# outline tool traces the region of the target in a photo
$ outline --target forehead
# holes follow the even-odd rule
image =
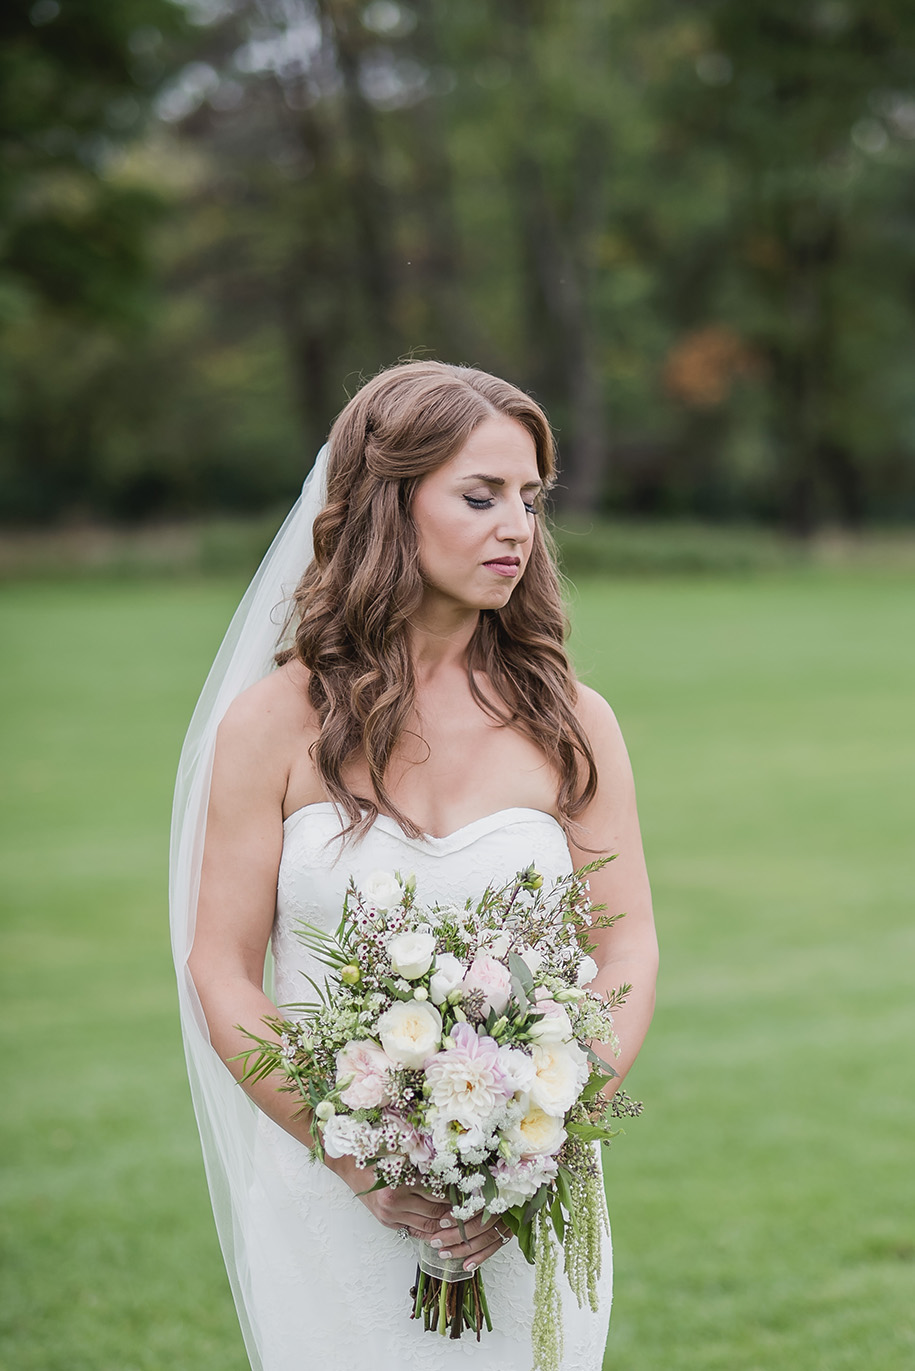
[[[486,418],[475,428],[466,442],[450,460],[440,469],[453,479],[482,475],[508,480],[520,480],[525,483],[540,484],[536,447],[532,436],[520,422],[504,416]]]

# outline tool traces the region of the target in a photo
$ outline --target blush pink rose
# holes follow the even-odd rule
[[[394,1065],[383,1049],[371,1040],[358,1040],[348,1044],[336,1053],[337,1080],[338,1084],[351,1077],[349,1083],[340,1095],[341,1101],[351,1109],[370,1108],[388,1104],[390,1100],[387,1084],[387,1073]]]
[[[511,988],[511,980],[507,968],[493,957],[485,954],[479,954],[473,960],[464,978],[463,987],[465,993],[471,991],[483,991],[483,1010],[486,1015],[491,1010],[500,1015],[509,1003]]]

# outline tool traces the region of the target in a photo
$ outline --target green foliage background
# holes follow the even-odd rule
[[[659,1012],[630,1084],[648,1108],[612,1147],[606,1166],[618,1269],[607,1367],[638,1371],[851,1371],[863,1365],[905,1371],[915,1354],[915,1234],[909,1197],[914,1106],[909,1088],[913,747],[910,720],[915,653],[909,572],[798,569],[755,575],[582,581],[574,601],[576,655],[582,674],[614,702],[633,754],[662,944]],[[166,930],[166,841],[171,788],[179,742],[198,689],[242,586],[235,579],[11,584],[0,595],[0,635],[7,655],[0,680],[2,976],[0,1030],[5,1071],[1,1129],[4,1298],[0,1320],[0,1362],[23,1371],[242,1371],[244,1359],[213,1230],[181,1056]]]
[[[915,254],[915,13],[907,0],[576,0],[554,5],[535,0],[159,0],[10,0],[0,33],[0,520],[131,519],[262,508],[293,494],[332,418],[362,378],[403,355],[435,355],[500,371],[537,393],[557,426],[564,470],[560,499],[570,510],[777,521],[802,534],[823,523],[910,519],[915,509],[915,337],[911,325]]]

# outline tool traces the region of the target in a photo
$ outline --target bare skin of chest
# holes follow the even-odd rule
[[[557,776],[538,748],[520,732],[495,722],[473,699],[464,679],[463,688],[420,692],[413,719],[400,740],[388,770],[387,785],[395,804],[425,832],[438,836],[449,835],[480,817],[515,807],[533,808],[556,815]],[[299,750],[287,791],[286,812],[325,798],[306,750]],[[371,794],[367,765],[355,758],[347,768],[347,781],[355,794]]]

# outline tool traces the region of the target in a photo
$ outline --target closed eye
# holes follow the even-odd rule
[[[491,508],[494,503],[493,497],[475,497],[465,494],[463,498],[472,508],[481,510]],[[527,512],[532,515],[536,515],[537,511],[536,505],[531,502],[523,501],[524,507]]]

